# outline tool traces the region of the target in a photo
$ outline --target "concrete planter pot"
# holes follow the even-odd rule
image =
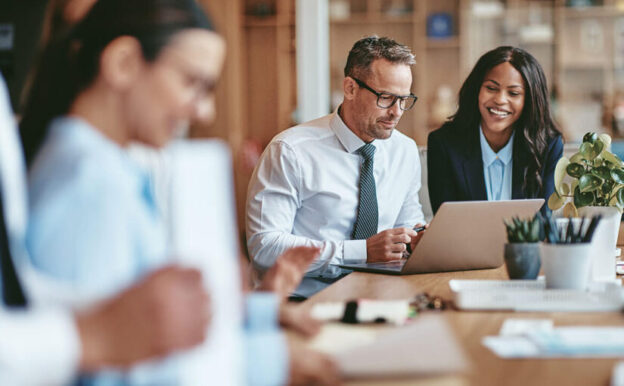
[[[616,277],[615,267],[616,263],[616,247],[620,224],[621,214],[618,209],[611,207],[583,207],[578,209],[579,216],[583,216],[590,217],[597,214],[601,214],[602,218],[595,233],[591,243],[591,280],[596,281],[613,281]]]
[[[509,243],[505,245],[505,250],[504,257],[508,274],[510,279],[516,279],[531,280],[536,279],[539,273],[541,265],[540,253],[538,243]]]
[[[591,255],[593,245],[589,243],[557,244],[540,243],[540,252],[543,260],[546,283],[546,288],[553,289],[570,289],[583,291],[587,289],[589,280],[591,275],[591,268],[592,264]]]

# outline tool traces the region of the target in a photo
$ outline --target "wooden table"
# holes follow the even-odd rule
[[[502,360],[481,344],[482,337],[489,335],[497,335],[505,318],[530,318],[553,319],[555,326],[572,325],[613,325],[624,326],[624,315],[620,313],[529,313],[507,312],[475,312],[447,310],[441,312],[453,329],[471,364],[471,371],[462,378],[465,384],[480,385],[609,385],[612,370],[618,359],[532,359]],[[450,300],[452,296],[448,283],[450,279],[508,279],[503,265],[500,269],[400,276],[361,273],[355,272],[340,280],[303,303],[300,307],[310,307],[317,302],[344,301],[356,298],[387,299],[407,299],[418,293],[424,292]],[[435,384],[448,384],[436,381]]]

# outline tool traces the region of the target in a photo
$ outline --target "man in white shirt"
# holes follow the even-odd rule
[[[265,271],[285,249],[300,245],[321,247],[321,254],[311,266],[296,295],[308,296],[345,274],[335,265],[350,262],[382,262],[401,258],[408,244],[415,245],[421,236],[411,228],[425,221],[418,198],[421,181],[420,162],[416,142],[394,129],[403,113],[414,105],[416,98],[410,91],[412,82],[411,66],[416,62],[409,48],[390,39],[370,36],[355,43],[348,56],[343,84],[344,101],[337,111],[327,116],[291,128],[277,135],[264,152],[251,178],[247,201],[247,232],[249,252],[256,268]]]
[[[0,284],[0,385],[33,384],[65,384],[70,382],[78,370],[89,371],[111,366],[126,367],[139,361],[162,356],[171,352],[194,346],[203,341],[209,317],[209,302],[198,270],[168,267],[153,273],[132,288],[111,299],[83,311],[75,312],[52,305],[57,288],[35,273],[25,257],[24,236],[26,221],[26,205],[25,172],[14,120],[11,114],[5,82],[0,75],[0,209]],[[28,282],[26,294],[20,283]]]

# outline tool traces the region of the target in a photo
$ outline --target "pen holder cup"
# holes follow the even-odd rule
[[[510,243],[505,244],[504,257],[507,271],[510,279],[531,280],[536,279],[539,273],[541,265],[539,246],[538,243]]]
[[[540,243],[539,246],[546,283],[546,288],[553,289],[565,289],[586,290],[591,273],[591,260],[590,256],[591,248],[591,243],[556,244]]]

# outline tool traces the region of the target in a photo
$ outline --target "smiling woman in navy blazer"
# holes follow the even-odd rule
[[[556,163],[563,154],[563,146],[561,135],[551,117],[546,79],[541,67],[534,57],[522,49],[511,47],[497,47],[480,58],[460,89],[458,109],[448,122],[428,136],[428,185],[432,208],[435,213],[444,201],[525,199],[529,198],[543,198],[547,200],[554,190],[553,176]]]

